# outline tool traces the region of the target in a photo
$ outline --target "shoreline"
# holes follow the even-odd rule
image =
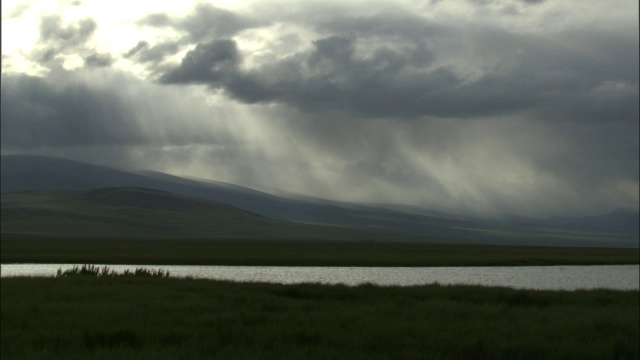
[[[269,266],[422,267],[514,266],[631,265],[640,264],[640,248],[535,247],[531,246],[479,245],[402,242],[289,241],[257,239],[229,240],[175,239],[136,239],[78,238],[73,239],[42,237],[24,237],[3,235],[0,244],[0,264],[40,263],[45,264],[86,264],[158,266],[167,265]]]
[[[638,265],[611,265],[561,266],[493,267],[489,268],[477,267],[432,267],[412,268],[374,267],[368,268],[346,267],[296,267],[292,268],[286,267],[160,265],[50,264],[2,264],[2,279],[23,278],[44,278],[77,277],[92,278],[98,281],[108,281],[112,278],[152,277],[157,276],[179,280],[203,280],[242,283],[292,285],[314,284],[321,285],[342,285],[351,287],[365,285],[380,287],[408,287],[437,285],[448,286],[474,286],[547,291],[605,290],[624,291],[640,291],[638,287]]]

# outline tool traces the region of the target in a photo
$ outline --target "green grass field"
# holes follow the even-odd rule
[[[244,284],[204,280],[138,277],[113,278],[1,278],[1,355],[5,359],[420,359],[639,359],[639,293],[601,290],[568,292],[533,291],[463,286],[378,287],[367,285],[355,287],[306,284],[302,285]]]
[[[69,239],[52,237],[46,238],[3,234],[0,243],[0,262],[5,263],[88,263],[111,264],[158,264],[211,265],[265,265],[326,266],[471,266],[516,265],[639,264],[640,260],[640,249],[504,246],[460,245],[445,245],[399,242],[339,242],[335,241],[313,242],[251,240],[219,241],[196,240],[84,238]]]

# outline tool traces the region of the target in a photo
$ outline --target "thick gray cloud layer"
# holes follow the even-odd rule
[[[212,128],[203,124],[202,106],[195,106],[193,100],[176,100],[180,92],[163,90],[157,87],[150,87],[128,75],[107,73],[103,70],[91,70],[76,72],[57,70],[42,78],[25,75],[3,76],[2,83],[1,135],[3,148],[56,147],[87,147],[95,145],[113,146],[162,145],[181,146],[195,144],[214,144],[222,142]]]
[[[80,56],[84,61],[85,66],[90,67],[109,67],[115,61],[111,54],[98,52],[94,48],[88,44],[96,31],[98,26],[95,20],[91,18],[82,19],[65,26],[61,17],[57,15],[50,15],[42,17],[39,30],[40,36],[39,46],[32,56],[39,64],[49,68],[60,68],[62,63],[62,56],[71,54]]]
[[[162,61],[168,56],[178,53],[186,45],[193,43],[204,43],[235,35],[244,30],[265,25],[265,21],[259,21],[249,17],[238,15],[230,11],[204,3],[200,3],[195,6],[192,12],[183,17],[172,16],[164,13],[153,13],[142,18],[137,23],[140,27],[163,28],[168,28],[180,31],[183,35],[179,41],[169,41],[157,43],[153,45],[143,39],[134,47],[125,53],[125,57],[134,59],[143,63],[156,63]]]
[[[191,13],[182,18],[178,18],[162,13],[156,13],[148,15],[139,20],[138,24],[143,26],[160,27],[170,27],[186,32],[189,41],[194,42],[210,41],[218,38],[231,36],[243,30],[262,25],[265,23],[244,16],[238,15],[230,11],[216,7],[205,3],[201,3],[196,5]]]
[[[186,54],[178,66],[164,70],[159,81],[176,84],[190,83],[207,85],[243,102],[283,103],[305,111],[334,111],[347,112],[358,116],[412,118],[426,116],[470,118],[533,111],[539,113],[540,117],[578,121],[618,121],[635,122],[638,117],[638,60],[637,37],[603,33],[598,29],[584,29],[579,32],[562,32],[551,42],[546,34],[538,35],[510,33],[486,26],[469,29],[436,23],[411,14],[399,13],[352,17],[346,16],[323,17],[307,24],[328,35],[311,41],[307,49],[285,57],[278,57],[249,69],[245,67],[242,51],[233,39],[225,38],[197,42],[196,46]],[[466,73],[442,60],[449,47],[475,49],[459,56],[478,56],[479,74]]]
[[[175,42],[169,42],[157,44],[152,46],[146,41],[142,40],[137,43],[137,45],[124,54],[124,58],[132,58],[141,63],[149,63],[147,62],[156,63],[162,61],[168,56],[177,53],[181,46]]]
[[[638,33],[623,22],[588,26],[577,20],[568,25],[550,17],[548,23],[511,27],[509,21],[529,21],[528,13],[556,5],[542,1],[466,1],[482,17],[446,21],[382,2],[363,9],[346,4],[314,3],[259,8],[239,13],[201,4],[184,16],[155,13],[138,20],[139,27],[175,31],[179,36],[159,41],[142,38],[124,54],[110,54],[89,46],[98,25],[89,18],[64,26],[57,17],[42,18],[38,57],[45,66],[60,54],[76,52],[85,60],[85,69],[69,71],[51,65],[51,73],[41,78],[12,74],[2,75],[2,152],[51,153],[110,164],[120,164],[288,190],[334,199],[409,203],[436,208],[486,213],[564,214],[607,211],[617,207],[638,207],[639,149]],[[150,80],[140,80],[110,68],[119,57],[145,68],[152,74]],[[271,35],[256,42],[259,31],[269,31]],[[260,44],[257,50],[247,45],[247,40]],[[431,7],[446,6],[445,2],[431,2]],[[177,63],[168,60],[182,53]]]

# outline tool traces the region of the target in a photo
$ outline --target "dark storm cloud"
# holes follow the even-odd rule
[[[232,36],[243,30],[264,24],[253,19],[239,15],[231,11],[215,7],[210,4],[200,3],[194,7],[193,11],[183,18],[173,17],[164,13],[156,13],[148,15],[138,21],[139,25],[143,26],[160,27],[171,27],[186,32],[188,36],[187,42],[196,42],[211,41],[220,38]]]
[[[135,46],[125,53],[122,55],[126,58],[129,58],[135,55],[141,51],[149,48],[150,44],[146,41],[143,40],[138,42]]]
[[[107,67],[111,65],[114,61],[110,54],[106,53],[93,53],[84,58],[85,66],[94,67]]]
[[[112,57],[109,53],[100,53],[93,49],[88,44],[97,29],[97,24],[95,20],[91,18],[86,18],[70,24],[64,25],[60,16],[54,15],[42,17],[40,24],[40,29],[39,49],[35,54],[35,60],[41,64],[48,67],[54,67],[59,66],[59,55],[77,54],[82,56],[86,66],[93,67],[109,67],[114,61]]]
[[[180,65],[164,75],[161,79],[162,82],[169,83],[200,83],[209,84],[213,87],[216,87],[218,83],[227,83],[226,78],[235,74],[239,59],[239,53],[235,42],[231,40],[217,40],[210,43],[197,45],[196,48],[188,52],[182,60]]]
[[[179,42],[164,42],[151,45],[145,41],[139,41],[137,45],[132,48],[124,54],[125,58],[133,59],[141,63],[157,63],[163,61],[166,57],[174,54],[178,52],[180,48]]]
[[[42,17],[40,27],[40,38],[42,42],[48,43],[59,46],[63,48],[79,46],[84,44],[93,34],[97,28],[97,23],[92,18],[87,18],[65,27],[62,23],[62,17],[55,15]]]
[[[314,41],[312,50],[250,71],[241,71],[242,57],[234,41],[224,40],[199,45],[187,54],[180,65],[164,74],[162,81],[166,83],[198,83],[225,90],[233,97],[246,102],[283,102],[308,111],[342,111],[370,117],[411,117],[428,116],[451,117],[478,117],[550,107],[552,111],[585,116],[602,116],[610,112],[587,92],[608,77],[602,77],[602,66],[583,58],[582,69],[576,69],[576,63],[565,62],[560,54],[548,49],[546,54],[523,52],[522,56],[531,56],[532,60],[525,60],[506,72],[488,73],[470,82],[451,68],[443,66],[427,70],[433,56],[431,50],[421,45],[401,52],[382,45],[374,49],[364,58],[355,52],[355,39],[338,36],[333,36]],[[606,102],[614,107],[623,106],[619,113],[634,118],[634,91],[615,102]],[[550,59],[554,55],[559,55],[559,59]]]
[[[314,39],[309,48],[285,57],[275,57],[246,70],[244,55],[233,40],[218,40],[199,43],[195,49],[188,52],[180,65],[166,71],[160,78],[163,83],[197,83],[224,90],[230,97],[249,103],[283,103],[305,111],[340,111],[358,116],[415,118],[425,116],[470,118],[531,112],[582,121],[604,119],[631,121],[638,117],[636,104],[638,64],[637,39],[633,37],[608,36],[587,29],[579,33],[561,32],[553,42],[543,35],[513,33],[487,26],[443,25],[403,11],[392,11],[387,14],[356,16],[349,14],[327,17],[322,13],[305,24],[328,36]],[[608,81],[619,81],[628,85],[632,91],[617,94],[615,99],[602,100],[593,91]],[[446,60],[447,52],[455,51],[462,60],[479,69],[475,75],[468,74]],[[199,30],[204,23],[188,18]],[[224,42],[226,49],[218,48]]]
[[[245,72],[240,69],[243,60],[233,40],[220,40],[206,44],[200,44],[186,55],[179,66],[165,73],[161,81],[167,83],[197,83],[224,89],[233,97],[249,103],[275,101],[291,104],[302,109],[311,111],[334,110],[353,112],[373,116],[402,115],[406,116],[419,115],[427,104],[419,103],[416,98],[423,93],[454,86],[459,80],[446,69],[440,69],[413,79],[403,79],[402,69],[429,63],[430,55],[426,49],[419,47],[403,53],[384,47],[377,48],[366,58],[358,58],[355,53],[354,40],[339,35],[313,41],[313,50],[297,54],[294,58],[268,64],[259,70]]]
[[[200,3],[188,14],[182,17],[161,13],[150,14],[137,21],[138,26],[161,28],[169,28],[179,31],[183,35],[176,41],[163,41],[152,44],[145,40],[140,40],[138,44],[125,53],[124,57],[139,63],[147,64],[155,75],[159,75],[163,82],[169,78],[179,80],[182,76],[175,72],[190,73],[194,74],[202,69],[187,70],[188,64],[182,66],[182,70],[172,69],[169,74],[161,74],[167,70],[161,64],[166,58],[177,53],[190,45],[196,44],[196,49],[189,52],[191,58],[199,58],[203,53],[212,51],[209,47],[224,41],[244,30],[265,25],[267,21],[261,21],[204,3]],[[243,79],[238,80],[242,82],[247,82]],[[189,64],[197,66],[195,62]],[[198,80],[189,78],[189,80]]]
[[[256,21],[237,15],[233,12],[215,7],[209,4],[198,4],[192,14],[178,22],[180,28],[184,29],[190,34],[192,41],[199,42],[224,37],[228,37],[241,31],[259,25]]]
[[[11,147],[48,146],[58,146],[65,147],[79,145],[125,144],[139,141],[142,131],[131,118],[130,109],[126,108],[124,101],[115,93],[93,89],[89,86],[80,82],[68,81],[57,83],[53,81],[25,75],[3,76],[2,85],[1,133],[3,146]]]
[[[44,78],[22,75],[2,75],[1,135],[3,148],[17,148],[26,149],[44,146],[70,148],[79,146],[122,145],[179,145],[217,142],[218,138],[197,123],[201,117],[193,106],[188,105],[171,93],[153,91],[134,79],[124,76],[107,75],[103,70],[84,70],[80,72],[67,72],[63,70],[57,70]],[[186,124],[175,121],[184,116],[184,105],[192,111],[191,118]],[[103,77],[101,82],[95,82],[95,76]],[[94,80],[88,80],[93,75]]]

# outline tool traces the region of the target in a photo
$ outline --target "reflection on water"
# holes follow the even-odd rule
[[[116,271],[122,272],[126,269],[134,270],[139,267],[168,270],[172,277],[188,277],[246,282],[266,282],[290,284],[295,283],[319,283],[355,285],[365,283],[380,285],[398,285],[405,286],[437,283],[442,284],[466,284],[535,289],[566,290],[601,288],[628,290],[639,290],[640,286],[639,265],[578,266],[533,266],[511,267],[294,267],[272,266],[192,266],[170,265],[147,266],[135,265],[108,265]],[[1,276],[54,276],[58,268],[69,269],[75,264],[1,264]]]

